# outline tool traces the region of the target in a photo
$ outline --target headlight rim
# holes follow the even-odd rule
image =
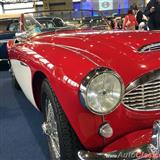
[[[98,115],[100,115],[101,116],[110,114],[112,112],[117,109],[117,108],[123,99],[124,93],[125,93],[125,89],[124,84],[121,78],[118,73],[114,71],[111,69],[104,67],[99,67],[101,68],[97,68],[91,71],[82,81],[80,85],[79,93],[80,97],[81,104],[88,110],[92,113]],[[87,96],[87,89],[90,84],[94,78],[104,73],[110,73],[116,77],[119,81],[121,85],[121,95],[118,102],[116,104],[114,108],[110,111],[105,113],[101,113],[97,112],[90,107],[86,102]]]

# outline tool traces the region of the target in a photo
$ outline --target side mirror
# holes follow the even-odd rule
[[[27,38],[27,33],[26,32],[22,32],[20,33],[16,33],[15,36],[17,39],[23,39]]]

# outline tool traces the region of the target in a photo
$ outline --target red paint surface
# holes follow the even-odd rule
[[[82,31],[76,31],[74,32],[42,34],[34,37],[14,46],[9,52],[10,59],[17,59],[23,61],[31,67],[33,77],[38,70],[44,73],[49,80],[56,95],[73,128],[78,136],[81,142],[87,149],[92,150],[111,144],[109,150],[114,149],[117,144],[116,140],[130,133],[150,128],[151,130],[154,120],[160,119],[160,111],[152,112],[138,112],[129,110],[120,104],[115,111],[105,116],[105,118],[113,128],[114,136],[104,141],[102,137],[100,137],[98,133],[99,127],[102,123],[102,117],[92,114],[81,105],[79,98],[79,85],[86,75],[94,68],[104,66],[113,70],[119,74],[126,88],[132,82],[139,77],[151,71],[159,68],[160,64],[160,51],[156,51],[148,53],[142,54],[137,51],[141,46],[159,41],[160,32],[114,32],[116,33],[108,32],[99,32],[95,33],[90,31],[80,32]],[[137,138],[137,134],[133,134],[130,138],[126,137],[119,141],[119,148],[133,147],[139,145],[139,142],[133,144],[133,141]],[[28,48],[41,56],[49,62],[46,64],[41,61],[42,58],[35,58],[33,54],[28,54],[23,47]],[[145,134],[148,136],[141,143],[148,143],[148,139],[150,139],[150,134]],[[54,68],[50,69],[47,64],[53,64]],[[104,151],[108,151],[105,148]]]
[[[111,144],[107,146],[103,149],[103,152],[107,152],[118,151],[122,150],[129,149],[137,147],[137,148],[145,144],[149,144],[151,141],[151,137],[152,131],[148,129],[146,130],[142,130],[131,133],[117,140]]]

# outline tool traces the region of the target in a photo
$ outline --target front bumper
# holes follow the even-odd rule
[[[151,143],[147,145],[145,145],[135,148],[120,151],[116,151],[108,153],[96,153],[85,151],[80,151],[78,152],[78,156],[80,160],[110,160],[114,159],[123,160],[152,160],[150,159],[156,160],[160,160],[160,121],[156,121],[153,126],[153,132],[151,140]]]

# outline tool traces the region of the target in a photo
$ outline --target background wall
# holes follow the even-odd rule
[[[129,0],[129,6],[133,4],[137,4],[139,8],[144,8],[145,6],[145,0]]]
[[[44,6],[44,10],[69,10],[73,8],[73,4],[72,0],[43,0],[44,5],[42,6]]]

